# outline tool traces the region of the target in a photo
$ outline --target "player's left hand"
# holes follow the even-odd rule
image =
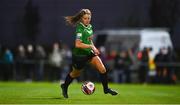
[[[97,49],[94,45],[92,49],[95,55],[99,55],[100,53],[98,49]]]

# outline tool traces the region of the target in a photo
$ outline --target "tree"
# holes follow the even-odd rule
[[[31,41],[35,41],[36,39],[36,38],[38,31],[39,16],[38,13],[38,7],[32,5],[32,1],[30,0],[29,0],[26,6],[25,5],[25,9],[24,22],[23,20],[25,27],[25,33],[30,40]]]

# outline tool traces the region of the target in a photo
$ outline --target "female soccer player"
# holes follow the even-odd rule
[[[66,16],[65,19],[68,24],[72,26],[76,26],[76,30],[75,37],[76,37],[75,42],[75,47],[73,48],[72,55],[72,69],[73,69],[67,76],[64,83],[62,84],[61,85],[62,91],[62,95],[66,98],[68,98],[68,87],[74,78],[80,76],[81,71],[85,66],[88,62],[89,63],[93,66],[99,71],[101,80],[103,87],[105,95],[106,94],[108,93],[112,95],[116,95],[119,94],[115,91],[109,88],[108,87],[108,83],[106,69],[104,65],[98,55],[99,55],[99,52],[92,42],[92,38],[93,34],[92,25],[90,24],[91,18],[91,11],[88,9],[81,9],[76,15],[72,16]]]

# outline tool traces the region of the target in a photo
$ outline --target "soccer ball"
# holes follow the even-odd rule
[[[90,82],[91,81],[87,81],[83,83],[81,87],[82,92],[86,95],[90,95],[94,93],[95,89],[95,87],[94,83]]]

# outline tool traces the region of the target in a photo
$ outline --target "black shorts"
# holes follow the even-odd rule
[[[95,56],[97,56],[92,53],[89,55],[72,55],[72,65],[75,69],[80,70],[82,69],[86,66],[87,62],[88,64],[90,60]]]

